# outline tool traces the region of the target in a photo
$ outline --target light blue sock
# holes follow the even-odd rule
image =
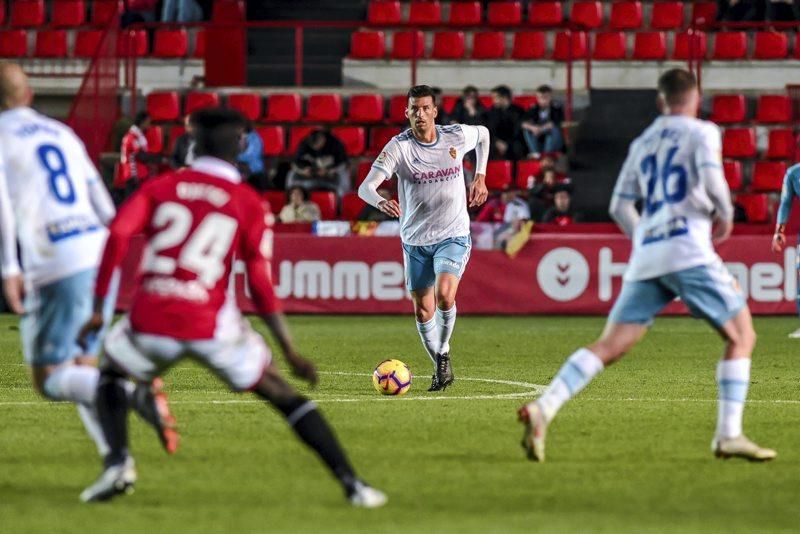
[[[598,374],[603,370],[604,364],[594,353],[585,348],[581,348],[571,355],[559,370],[543,394],[536,402],[541,407],[546,419],[550,421],[566,401],[573,397],[578,393]]]
[[[716,436],[720,438],[734,438],[742,434],[742,426],[743,410],[749,386],[751,361],[748,357],[726,360],[722,360],[718,363],[716,376],[719,394],[718,409],[718,418],[716,432]]]

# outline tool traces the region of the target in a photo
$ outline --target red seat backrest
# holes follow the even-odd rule
[[[351,34],[350,57],[357,59],[379,59],[384,57],[385,53],[385,35],[383,31],[358,31]]]
[[[763,191],[776,192],[781,190],[785,173],[787,169],[786,163],[781,161],[757,161],[754,166],[753,173],[753,180],[751,186],[752,191]]]
[[[553,26],[563,24],[563,19],[562,2],[554,1],[534,1],[529,4],[529,11],[528,20],[531,24],[545,26]]]
[[[413,31],[395,31],[392,37],[392,48],[390,54],[391,59],[410,59],[413,57],[419,58],[423,57],[425,50],[423,32],[417,30]]]
[[[334,193],[329,191],[312,191],[310,195],[310,200],[318,205],[320,209],[321,219],[324,220],[332,220],[336,218],[336,197]]]
[[[512,162],[507,160],[493,160],[488,162],[486,176],[486,185],[489,190],[503,190],[508,189],[512,181]]]
[[[785,123],[792,121],[792,102],[789,96],[785,95],[760,95],[758,101],[756,115],[756,121],[760,123]]]
[[[786,33],[760,31],[755,34],[755,45],[753,59],[785,59],[788,55],[788,37]]]
[[[546,43],[546,33],[538,31],[524,31],[514,33],[513,47],[511,55],[512,59],[540,59],[544,58],[547,52]]]
[[[367,204],[360,198],[356,192],[348,192],[343,195],[341,203],[341,219],[350,221],[354,221],[358,220],[359,215],[366,206]]]
[[[652,2],[651,27],[659,30],[676,29],[680,28],[683,24],[684,19],[683,2]]]
[[[639,29],[642,25],[642,7],[641,2],[635,1],[614,2],[611,6],[610,28],[615,29]]]
[[[776,159],[789,159],[794,157],[795,150],[797,149],[797,144],[793,130],[789,128],[771,129],[768,135],[768,147],[766,157]]]
[[[394,126],[377,126],[370,129],[370,138],[368,152],[371,154],[378,154],[393,137],[401,133],[402,129]]]
[[[448,24],[452,26],[463,25],[480,25],[482,17],[482,10],[480,2],[476,1],[462,1],[458,2],[451,2]]]
[[[91,24],[98,26],[103,26],[109,23],[115,15],[122,13],[123,7],[123,2],[120,0],[94,0],[91,4]]]
[[[269,125],[267,126],[260,126],[255,129],[259,136],[261,137],[264,149],[263,152],[265,156],[280,156],[286,153],[285,131],[282,125]]]
[[[299,94],[293,93],[276,93],[268,95],[267,104],[267,115],[266,120],[273,122],[295,122],[300,120],[302,116],[302,100]]]
[[[348,120],[356,122],[366,122],[370,123],[379,122],[384,118],[384,103],[383,96],[379,94],[356,94],[350,96],[348,104]]]
[[[475,32],[473,35],[473,46],[471,58],[475,59],[502,59],[505,55],[505,33],[501,31],[491,31],[487,32]]]
[[[306,103],[307,105],[305,120],[317,122],[338,122],[342,117],[342,101],[341,94],[314,94],[309,96]]]
[[[267,201],[270,207],[270,211],[277,216],[286,204],[287,200],[286,197],[287,195],[285,191],[269,190],[262,193],[262,198]]]
[[[73,52],[74,57],[83,58],[90,58],[94,56],[101,41],[103,34],[103,30],[79,30],[76,34]]]
[[[220,103],[219,95],[215,92],[190,92],[186,95],[185,106],[185,114],[189,114],[200,109],[214,107],[218,107]]]
[[[585,1],[579,0],[573,2],[570,14],[570,20],[574,23],[587,28],[597,28],[601,26],[603,21],[602,6],[601,2],[595,1]]]
[[[746,115],[746,104],[744,95],[738,94],[728,95],[718,94],[713,96],[712,101],[712,112],[709,118],[710,120],[719,124],[725,124],[736,123],[745,121]]]
[[[432,57],[436,59],[463,59],[465,51],[465,40],[464,33],[459,31],[444,31],[434,33],[434,42],[433,46]]]
[[[55,27],[74,27],[82,25],[85,21],[86,7],[83,0],[60,0],[52,3],[51,20],[51,24]]]
[[[751,128],[728,128],[723,133],[723,156],[735,158],[747,158],[756,156],[755,131]]]
[[[251,121],[258,120],[262,115],[262,102],[261,95],[257,93],[236,93],[228,96],[228,107],[236,110],[240,112]]]
[[[724,160],[723,165],[724,175],[730,189],[734,191],[741,189],[743,184],[741,162],[734,160]]]
[[[633,59],[648,60],[661,60],[666,58],[666,38],[663,32],[638,32],[635,36],[634,44]]]
[[[705,58],[707,51],[707,37],[705,33],[701,32],[696,32],[690,35],[688,31],[675,34],[675,43],[672,58],[683,60],[689,59],[690,55],[694,58]]]
[[[45,9],[44,0],[27,0],[23,1],[14,1],[10,3],[10,25],[13,27],[38,27],[44,25],[45,19]]]
[[[440,24],[442,20],[441,13],[441,6],[438,0],[428,1],[413,0],[410,2],[409,17],[409,23],[419,25],[436,25]]]
[[[560,61],[566,61],[571,54],[572,59],[578,59],[586,57],[586,32],[571,32],[563,31],[556,34],[555,45],[553,55],[553,59]]]
[[[181,28],[179,29],[159,29],[155,31],[152,56],[164,58],[178,58],[185,57],[188,53],[188,35],[185,29]]]
[[[65,30],[41,30],[36,33],[35,49],[34,56],[40,58],[62,58],[67,56],[67,36]]]
[[[366,139],[365,128],[358,126],[340,126],[332,128],[331,132],[333,136],[340,140],[344,146],[348,156],[353,157],[360,156],[365,151],[366,145]]]
[[[757,223],[764,223],[769,221],[769,213],[768,196],[765,193],[738,195],[736,201],[744,207],[748,222]]]
[[[715,37],[714,46],[713,59],[742,59],[746,57],[747,51],[747,42],[746,33],[742,31],[724,31],[716,33]]]
[[[488,3],[487,16],[487,21],[489,24],[506,25],[515,25],[520,23],[522,19],[522,8],[520,2],[516,1],[496,1]]]
[[[178,93],[173,91],[165,92],[152,92],[147,95],[146,100],[146,108],[148,113],[153,121],[175,121],[179,119],[180,115],[180,101]]]
[[[592,54],[593,59],[598,60],[618,60],[625,59],[626,55],[626,44],[625,35],[620,31],[614,31],[612,32],[602,32],[595,35],[595,42]]]

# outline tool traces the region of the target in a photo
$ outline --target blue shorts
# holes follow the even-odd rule
[[[418,246],[403,244],[406,283],[408,291],[414,291],[434,286],[436,277],[439,273],[447,273],[452,274],[460,278],[463,274],[469,259],[471,248],[471,236],[466,236],[450,238],[436,244],[424,246]]]
[[[637,281],[626,281],[609,315],[609,321],[614,323],[650,325],[657,314],[676,297],[680,297],[695,317],[703,318],[719,329],[745,307],[746,301],[738,285],[720,260],[709,265],[694,267],[652,279]]]
[[[25,297],[25,312],[20,322],[20,328],[25,362],[32,366],[46,366],[62,364],[82,354],[97,355],[101,346],[102,333],[90,340],[88,350],[83,350],[77,343],[77,336],[92,314],[96,273],[96,269],[89,269],[32,290]],[[104,313],[106,325],[112,320],[119,279],[115,278],[105,304]]]

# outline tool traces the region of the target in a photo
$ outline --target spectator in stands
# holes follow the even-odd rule
[[[156,21],[156,8],[159,0],[128,0],[125,4],[126,9],[121,17],[120,22],[123,27],[127,26],[134,23],[151,23]]]
[[[769,0],[766,10],[766,19],[770,21],[791,21],[800,20],[800,1],[796,0]]]
[[[492,143],[490,153],[490,159],[518,159],[520,151],[519,143],[521,118],[524,112],[520,107],[512,102],[512,93],[509,87],[505,85],[500,85],[492,88],[493,106],[485,112],[485,125],[489,130]]]
[[[735,193],[731,195],[732,199],[732,203],[734,208],[734,223],[743,223],[747,222],[747,215],[746,210],[742,204],[737,201],[737,197]]]
[[[309,194],[307,190],[299,186],[294,186],[289,189],[287,196],[288,202],[282,209],[279,214],[280,221],[284,223],[309,222],[319,221],[321,215],[319,206],[315,203],[309,200]]]
[[[148,141],[144,133],[151,125],[150,115],[145,111],[141,111],[135,116],[134,121],[122,139],[120,151],[121,155],[118,175],[114,185],[114,195],[118,201],[126,198],[138,187],[139,183],[148,177],[149,171],[147,163],[153,159],[148,153]]]
[[[529,191],[528,198],[530,211],[535,221],[541,221],[545,212],[553,205],[554,189],[558,184],[558,178],[555,168],[551,165],[547,166],[543,166],[540,172]]]
[[[379,222],[388,221],[392,219],[389,215],[371,205],[367,204],[359,214],[357,220],[360,221],[374,221]],[[392,194],[390,190],[384,187],[377,189],[377,193],[386,200],[392,200]]]
[[[445,112],[444,108],[442,106],[442,89],[438,87],[432,87],[433,94],[434,104],[438,109],[437,115],[435,119],[435,124],[440,125],[447,125],[451,123],[451,118],[449,114]]]
[[[753,21],[764,20],[765,10],[764,0],[718,0],[717,19],[727,21]]]
[[[260,191],[264,191],[268,189],[268,180],[265,171],[263,156],[264,147],[262,139],[254,129],[251,123],[248,123],[245,136],[243,140],[243,149],[237,159],[238,163],[243,175],[247,177],[247,181],[255,188]]]
[[[184,119],[185,132],[179,136],[175,142],[172,154],[170,158],[170,162],[173,168],[178,169],[188,167],[194,160],[194,129],[190,119],[190,115],[186,115]]]
[[[499,196],[488,201],[477,216],[476,221],[481,222],[507,223],[512,224],[518,221],[530,219],[530,211],[527,204],[523,200],[519,198],[517,190],[513,189],[502,192]]]
[[[471,125],[483,125],[485,110],[479,98],[479,92],[476,87],[471,85],[464,88],[462,92],[462,96],[456,101],[450,117],[450,122]]]
[[[301,142],[291,169],[287,177],[286,187],[290,189],[295,186],[300,186],[310,190],[319,189],[334,191],[341,197],[344,193],[350,190],[349,161],[343,144],[329,132],[322,130],[315,130],[305,139]]]
[[[566,184],[558,184],[554,189],[553,206],[546,211],[542,219],[542,223],[554,223],[560,226],[563,226],[578,222],[582,222],[583,217],[581,213],[574,210],[571,201],[571,187]]]
[[[162,14],[161,18],[162,22],[172,22],[185,23],[198,22],[203,20],[203,11],[198,3],[194,0],[164,0],[162,7]]]
[[[536,90],[537,102],[523,115],[521,127],[530,157],[537,159],[544,153],[553,153],[563,151],[563,137],[561,131],[561,125],[564,119],[563,105],[552,98],[552,88],[547,85],[542,85]]]

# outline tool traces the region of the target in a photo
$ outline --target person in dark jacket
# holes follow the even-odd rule
[[[193,126],[191,123],[189,114],[184,119],[185,132],[176,139],[172,154],[170,158],[170,163],[175,170],[189,166],[194,160],[194,139]]]
[[[541,156],[542,152],[547,153],[559,152],[563,150],[563,138],[561,130],[561,126],[564,119],[564,109],[561,103],[552,99],[552,90],[550,86],[544,85],[538,88],[536,94],[538,103],[534,105],[522,116],[522,131],[530,157],[537,159]]]
[[[483,125],[483,121],[485,110],[479,98],[479,90],[474,86],[467,86],[462,90],[462,95],[456,102],[450,116],[451,123],[474,125]]]
[[[508,86],[502,85],[492,88],[493,106],[485,112],[485,125],[490,133],[491,143],[490,159],[518,159],[520,154],[519,140],[521,119],[524,112],[522,108],[512,102],[512,92]]]

